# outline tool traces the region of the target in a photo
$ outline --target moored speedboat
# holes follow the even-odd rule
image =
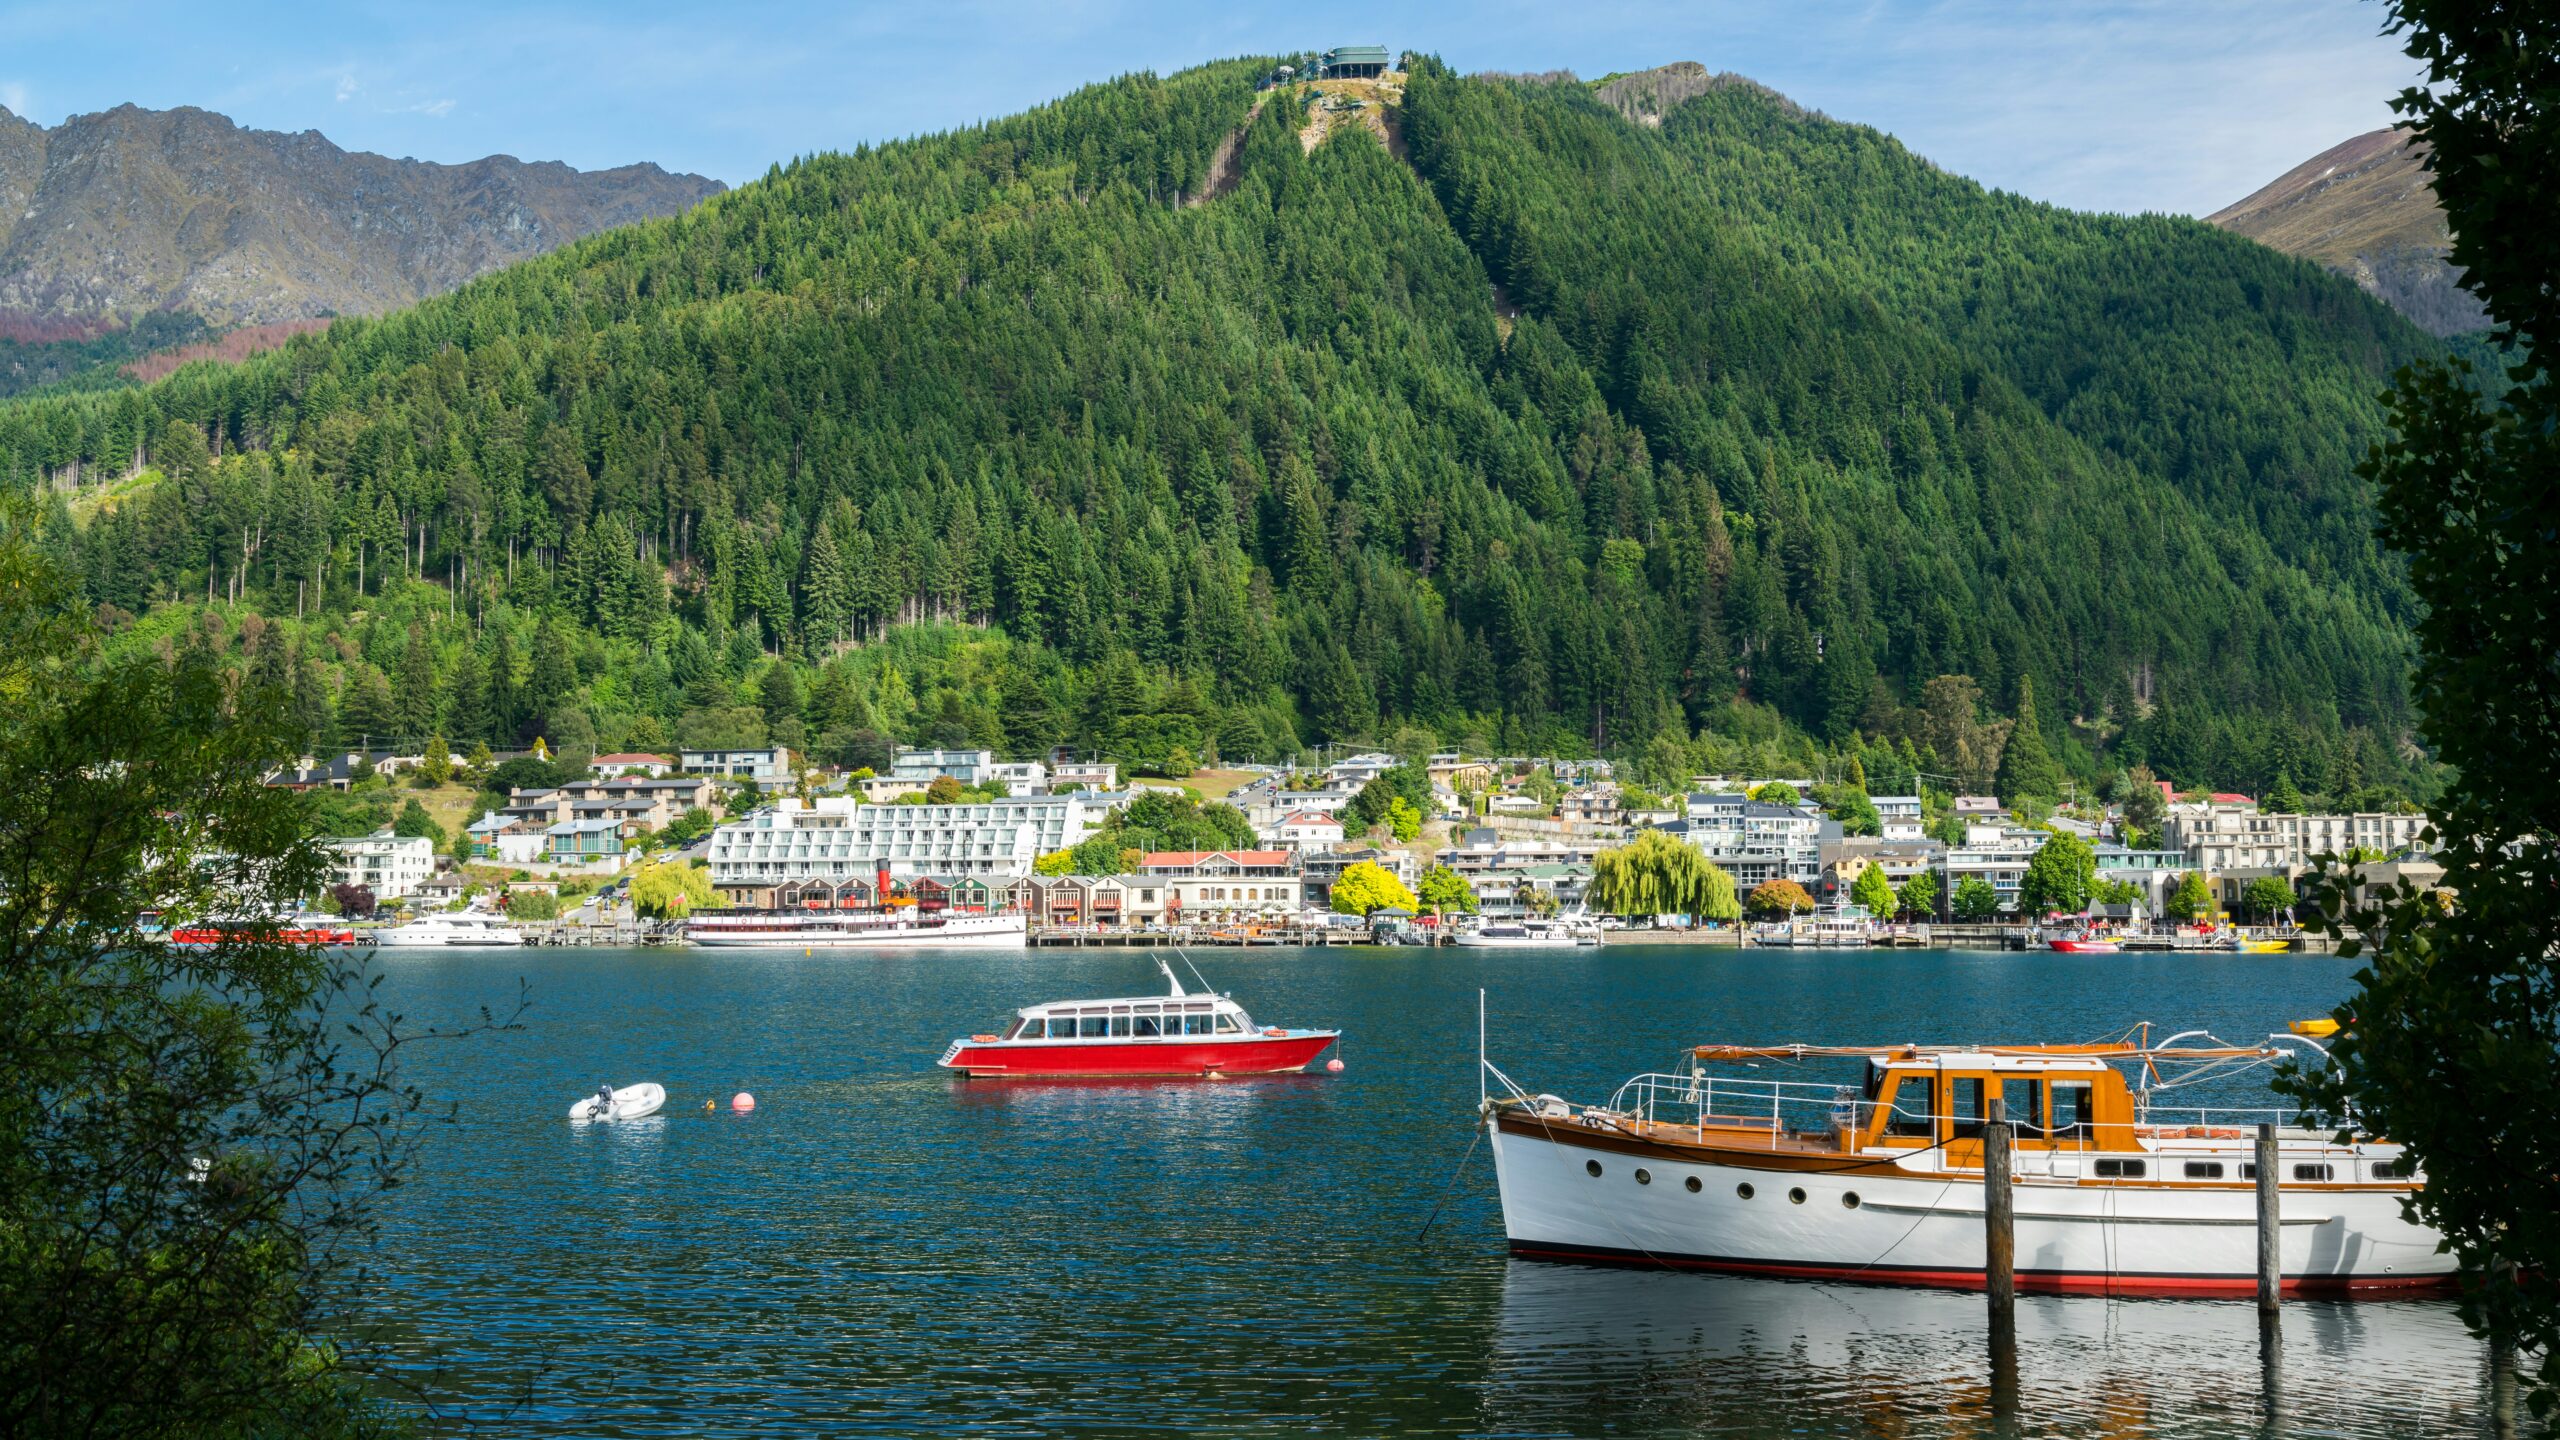
[[[2119,941],[2113,937],[2085,934],[2057,937],[2048,940],[2049,947],[2055,951],[2067,953],[2120,953],[2123,947]]]
[[[1246,1076],[1301,1072],[1339,1038],[1340,1031],[1261,1027],[1226,994],[1188,994],[1167,963],[1157,960],[1171,987],[1164,996],[1057,1002],[1021,1007],[999,1032],[953,1040],[937,1064],[971,1078],[1168,1077]]]
[[[2166,1111],[2129,1086],[2119,1063],[2148,1077],[2186,1065],[2187,1082],[2284,1057],[2286,1049],[2191,1044],[2062,1046],[1697,1047],[1688,1074],[1636,1076],[1602,1107],[1518,1092],[1485,1101],[1509,1247],[1525,1257],[1966,1288],[1985,1284],[1983,1140],[1990,1098],[2002,1096],[2012,1122],[2016,1276],[2019,1289],[2130,1294],[2249,1293],[2256,1278],[2255,1124],[2277,1119],[2282,1283],[2287,1290],[2339,1294],[2400,1293],[2448,1288],[2454,1269],[2435,1232],[2404,1217],[2401,1202],[2422,1184],[2396,1144],[2283,1123],[2269,1111]],[[1863,1070],[1862,1087],[1710,1075],[1708,1063],[1816,1062],[1829,1057]]]

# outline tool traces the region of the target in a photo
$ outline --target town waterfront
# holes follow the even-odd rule
[[[1694,1041],[2093,1040],[2142,1019],[2244,1041],[2329,1008],[2347,993],[2353,962],[2326,956],[1698,950],[1648,946],[1594,951],[1226,950],[1197,958],[1264,1023],[1344,1027],[1343,1074],[1228,1083],[965,1083],[932,1068],[944,1044],[1022,1003],[1158,991],[1149,957],[1118,951],[807,956],[615,949],[385,956],[385,999],[420,1023],[462,1020],[532,984],[522,1031],[414,1053],[412,1076],[458,1106],[385,1228],[377,1312],[434,1394],[509,1433],[712,1436],[791,1433],[1960,1435],[1990,1432],[1980,1296],[1510,1262],[1485,1152],[1471,1147],[1477,987],[1488,990],[1493,1057],[1526,1086],[1592,1100]],[[2443,1302],[2288,1303],[2279,1365],[2264,1369],[2248,1303],[2021,1299],[2019,1372],[2028,1433],[2471,1435],[2489,1428],[2487,1356]],[[601,1081],[666,1085],[667,1112],[626,1126],[569,1128],[561,1112]],[[727,1113],[739,1089],[757,1095],[753,1114]]]

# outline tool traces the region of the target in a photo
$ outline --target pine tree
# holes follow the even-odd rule
[[[526,708],[516,674],[516,654],[511,636],[505,628],[497,627],[492,632],[487,660],[488,711],[491,737],[504,745],[512,745],[520,739]]]
[[[813,641],[830,645],[844,638],[852,606],[852,579],[843,554],[835,540],[832,526],[820,526],[810,546],[803,570],[802,601],[804,633]]]
[[[476,648],[465,645],[448,682],[447,730],[455,739],[466,742],[485,741],[497,728],[490,692],[490,673],[488,661]]]
[[[2305,798],[2294,785],[2288,772],[2280,771],[2274,784],[2261,802],[2260,812],[2270,814],[2293,815],[2302,813],[2306,807]]]
[[[523,696],[525,710],[531,718],[546,720],[554,705],[572,693],[577,684],[577,675],[563,630],[554,619],[546,616],[537,629],[530,672]]]
[[[1018,657],[1006,667],[1001,693],[1000,715],[1010,755],[1019,758],[1037,757],[1054,743],[1058,727],[1056,713],[1047,691],[1029,665]]]
[[[404,744],[415,743],[437,728],[436,706],[438,691],[432,647],[421,624],[411,624],[399,665],[398,679],[394,689],[394,722],[400,739]]]
[[[779,726],[785,719],[798,719],[801,706],[799,691],[790,666],[787,662],[778,661],[767,667],[759,683],[759,703],[768,727]]]
[[[2036,708],[2031,677],[2021,676],[2015,722],[2002,751],[1995,782],[1996,792],[2004,803],[2015,805],[2028,798],[2050,801],[2061,795],[2062,775],[2045,744]]]

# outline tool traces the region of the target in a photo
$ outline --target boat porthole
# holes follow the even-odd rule
[[[1845,1192],[1841,1198],[1841,1202],[1846,1209],[1858,1209],[1861,1203],[1860,1198],[1856,1192]]]
[[[1651,1182],[1651,1177],[1648,1169],[1640,1167],[1634,1171],[1634,1177],[1638,1184],[1648,1186]]]
[[[1746,1182],[1736,1186],[1736,1195],[1743,1200],[1753,1199],[1755,1192],[1754,1187]]]
[[[1693,1176],[1687,1178],[1684,1183],[1687,1190],[1693,1194],[1702,1192],[1702,1181],[1697,1177]]]
[[[1595,1179],[1603,1174],[1603,1168],[1597,1160],[1586,1161],[1586,1173]]]
[[[1806,1192],[1800,1188],[1791,1188],[1787,1195],[1791,1203],[1802,1205],[1806,1199]]]

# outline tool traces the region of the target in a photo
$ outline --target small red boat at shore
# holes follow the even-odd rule
[[[1000,1032],[953,1040],[938,1065],[970,1078],[1210,1078],[1300,1073],[1341,1036],[1339,1031],[1258,1026],[1239,1004],[1224,994],[1188,994],[1169,966],[1158,960],[1171,986],[1164,996],[1054,1002],[1020,1008]]]

